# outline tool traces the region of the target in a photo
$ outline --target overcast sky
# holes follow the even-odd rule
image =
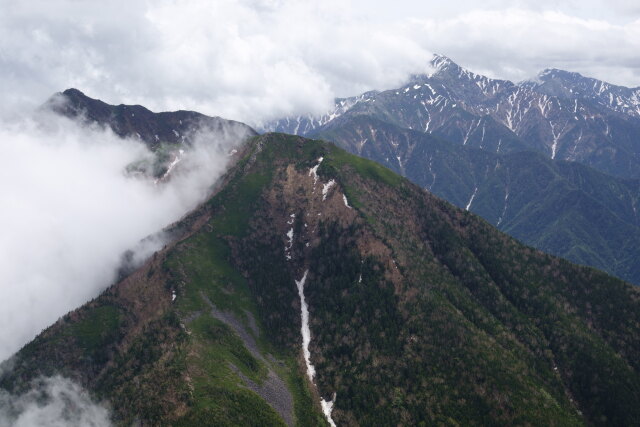
[[[548,67],[563,68],[629,86],[640,86],[640,4],[631,0],[531,1],[496,0],[474,1],[452,1],[397,0],[379,3],[366,0],[208,0],[106,1],[52,0],[0,0],[0,89],[3,94],[3,109],[43,101],[50,93],[72,86],[111,102],[141,103],[157,110],[185,108],[252,122],[298,112],[323,110],[334,96],[352,95],[372,88],[390,88],[401,83],[408,73],[424,71],[432,52],[444,54],[471,70],[495,77],[522,80]]]

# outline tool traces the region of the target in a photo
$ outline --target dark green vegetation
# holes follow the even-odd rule
[[[318,401],[336,398],[332,417],[338,425],[635,425],[640,421],[640,299],[638,289],[594,269],[576,266],[528,247],[499,232],[479,217],[454,207],[381,166],[323,142],[270,133],[250,140],[215,195],[176,227],[183,235],[158,253],[141,268],[85,306],[61,319],[16,355],[13,370],[0,377],[2,387],[20,391],[37,375],[58,372],[80,381],[98,397],[110,401],[116,421],[126,426],[136,420],[145,425],[327,425]],[[315,384],[309,383],[301,353],[300,301],[295,283],[308,271],[304,292],[310,310],[311,360],[316,369]]]
[[[333,141],[349,151],[374,160],[407,177],[422,187],[462,208],[467,206],[475,191],[475,196],[469,209],[503,231],[534,247],[580,264],[592,266],[636,284],[640,284],[640,188],[640,180],[626,180],[610,176],[575,162],[553,161],[538,153],[519,151],[501,155],[466,146],[460,146],[431,135],[406,129],[363,115],[338,119],[319,134],[322,138]]]

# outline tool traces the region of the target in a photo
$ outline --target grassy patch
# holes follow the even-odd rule
[[[212,383],[204,384],[199,393],[196,405],[188,414],[173,424],[177,427],[204,426],[253,426],[257,427],[268,426],[285,426],[284,422],[268,404],[251,391],[246,389],[237,389],[231,390],[218,387]]]
[[[215,378],[221,380],[216,383],[231,386],[236,383],[237,379],[229,381],[231,372],[229,366],[230,362],[239,369],[245,375],[257,383],[261,383],[266,377],[268,371],[265,365],[254,357],[246,348],[240,338],[227,325],[207,314],[205,314],[192,321],[189,326],[199,343],[203,345],[202,351],[199,351],[198,364],[206,376],[207,380]]]
[[[252,173],[245,176],[234,185],[226,188],[214,201],[214,206],[219,207],[221,210],[212,223],[217,232],[225,235],[242,236],[246,234],[246,229],[249,218],[254,210],[263,189],[271,179],[271,171],[267,170],[258,173]]]
[[[326,426],[327,423],[323,415],[315,409],[313,398],[305,380],[304,374],[299,371],[299,367],[295,358],[288,358],[285,365],[287,369],[282,369],[281,377],[286,379],[288,387],[292,394],[294,402],[294,411],[298,426]]]
[[[323,163],[323,167],[333,166],[340,170],[345,164],[354,168],[356,172],[364,178],[372,179],[395,188],[399,186],[404,181],[402,177],[389,169],[375,162],[356,156],[336,147],[332,147],[326,159],[327,165]]]
[[[253,302],[245,278],[229,264],[230,250],[226,242],[214,234],[204,232],[195,235],[181,244],[181,248],[167,261],[168,268],[172,271],[179,271],[183,273],[181,278],[188,286],[179,289],[178,307],[181,312],[187,313],[209,308],[201,298],[202,293],[209,297],[220,309],[232,311],[242,319],[245,315],[244,310],[253,311]]]

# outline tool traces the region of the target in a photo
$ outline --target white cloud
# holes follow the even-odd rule
[[[15,109],[16,103],[39,103],[52,93],[72,86],[112,103],[139,103],[156,110],[190,109],[256,124],[266,119],[299,113],[324,111],[334,96],[348,96],[372,89],[394,88],[409,74],[425,70],[431,52],[442,53],[478,72],[516,80],[528,77],[547,67],[565,68],[621,84],[640,85],[640,61],[637,56],[639,45],[640,9],[622,0],[609,1],[503,0],[444,2],[398,0],[394,2],[285,0],[158,0],[114,0],[109,2],[62,0],[19,2],[0,0],[0,89],[5,96],[0,109]]]
[[[537,11],[526,9],[504,9],[500,10],[473,10],[445,20],[427,19],[414,19],[410,25],[413,38],[476,72],[485,73],[495,77],[518,80],[530,77],[545,68],[561,68],[620,84],[636,86],[640,83],[640,61],[636,53],[640,50],[640,20],[624,24],[615,24],[602,19],[576,17],[560,11]]]
[[[32,387],[29,391],[21,395],[11,395],[0,389],[0,427],[107,427],[112,425],[110,421],[109,413],[106,408],[92,401],[88,393],[77,384],[67,379],[60,377],[40,378],[32,383]]]
[[[85,128],[65,119],[45,116],[45,122],[24,121],[14,124],[0,123],[0,207],[0,223],[3,227],[0,239],[0,322],[0,360],[5,359],[62,315],[94,297],[113,281],[123,253],[148,235],[155,233],[193,208],[206,196],[209,187],[225,169],[229,147],[238,142],[239,135],[202,133],[194,151],[186,153],[172,179],[164,185],[154,185],[152,181],[129,177],[123,173],[127,165],[150,154],[140,143],[120,139],[110,132],[97,128]],[[149,242],[155,250],[163,241],[155,240]],[[149,247],[137,247],[148,252]]]
[[[398,85],[408,74],[424,69],[431,55],[416,43],[390,28],[372,26],[369,21],[358,18],[358,13],[342,1],[270,1],[248,0],[145,1],[82,2],[64,0],[15,3],[9,0],[0,0],[0,89],[16,102],[28,100],[40,102],[51,93],[72,86],[110,102],[141,103],[155,110],[185,108],[253,123],[265,119],[304,110],[323,111],[336,95],[349,95],[373,88]]]

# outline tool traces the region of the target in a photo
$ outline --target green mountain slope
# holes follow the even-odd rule
[[[595,270],[577,266],[524,246],[476,216],[450,205],[374,162],[355,157],[328,143],[272,133],[250,140],[212,198],[174,227],[173,235],[181,235],[135,272],[91,302],[63,318],[20,351],[0,379],[0,386],[16,392],[28,387],[32,377],[60,373],[80,381],[97,397],[110,402],[116,421],[126,426],[135,421],[145,425],[326,425],[328,419],[339,425],[634,425],[640,420],[640,300],[638,289]],[[304,325],[310,328],[307,342]]]
[[[430,135],[401,128],[366,115],[353,117],[339,117],[315,136],[332,141],[351,152],[374,160],[407,177],[422,187],[462,208],[467,207],[503,231],[543,251],[566,258],[574,262],[595,267],[634,283],[640,284],[640,221],[637,211],[640,199],[640,181],[615,178],[578,163],[552,160],[534,152],[513,152],[500,155],[465,146],[459,146]]]

